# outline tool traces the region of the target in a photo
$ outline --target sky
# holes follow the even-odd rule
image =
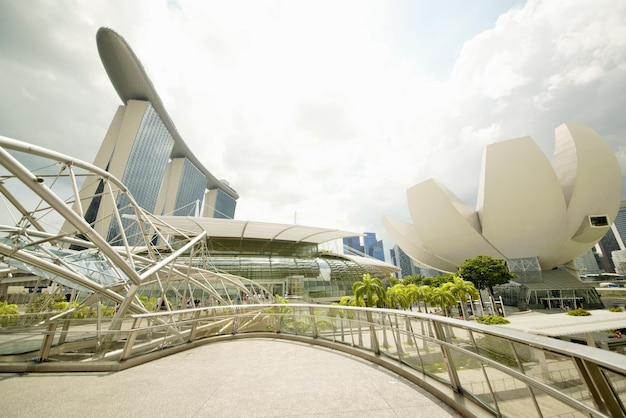
[[[387,259],[392,244],[380,222],[384,215],[410,222],[405,190],[432,177],[440,181],[471,207],[476,203],[483,151],[487,144],[530,135],[551,160],[554,149],[554,130],[564,122],[591,126],[610,144],[626,174],[626,3],[609,0],[465,0],[251,1],[0,0],[0,134],[92,162],[120,102],[99,59],[95,38],[98,27],[109,27],[125,38],[142,63],[184,141],[204,165],[219,179],[225,179],[240,194],[235,219],[322,227],[357,232],[373,232],[384,240]]]

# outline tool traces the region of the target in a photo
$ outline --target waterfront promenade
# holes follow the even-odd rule
[[[359,358],[325,348],[281,340],[259,339],[245,339],[208,344],[115,373],[0,374],[0,416],[9,417],[210,417],[413,417],[445,418],[460,416],[422,389],[380,367]]]

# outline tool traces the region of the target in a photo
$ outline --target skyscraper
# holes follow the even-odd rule
[[[344,249],[344,253],[349,254],[354,253],[371,257],[381,261],[385,261],[383,244],[382,240],[377,240],[375,232],[365,232],[363,236],[363,244],[361,244],[360,237],[349,237],[343,239]]]
[[[109,28],[101,28],[96,35],[99,53],[105,69],[123,104],[118,109],[96,156],[94,164],[106,170],[119,179],[127,186],[139,206],[156,215],[201,216],[233,219],[238,195],[226,181],[217,179],[200,163],[181,138],[140,62],[124,39]],[[107,202],[94,198],[88,205],[85,217],[110,242],[116,245],[120,228],[128,228],[131,223],[127,216],[132,216],[127,202]],[[82,185],[81,194],[91,195],[105,185],[102,181]],[[116,204],[121,215],[120,219],[103,219],[104,213],[112,213],[103,206]],[[140,228],[136,225],[131,228]]]
[[[390,249],[391,263],[400,268],[400,272],[397,273],[399,279],[408,276],[419,274],[419,269],[415,266],[410,258],[398,245],[394,245],[394,248]]]
[[[617,214],[612,228],[614,232],[621,240],[622,244],[626,244],[626,201],[622,201],[619,210]]]

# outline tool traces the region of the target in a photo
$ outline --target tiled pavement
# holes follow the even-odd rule
[[[118,372],[102,373],[0,374],[0,417],[9,417],[284,417],[458,417],[456,413],[425,391],[379,366],[353,356],[320,347],[281,340],[246,339],[212,343]]]

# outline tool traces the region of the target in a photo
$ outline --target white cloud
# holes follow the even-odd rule
[[[475,25],[486,29],[469,39],[454,38],[458,28],[438,25],[428,18],[448,16],[444,13],[406,15],[406,3],[356,2],[223,2],[182,0],[176,3],[103,1],[39,3],[39,7],[6,2],[0,6],[0,13],[13,23],[0,27],[0,88],[6,98],[0,104],[0,133],[49,147],[91,161],[119,102],[98,59],[94,36],[98,26],[108,26],[126,38],[145,67],[181,135],[193,151],[218,178],[225,178],[241,194],[236,215],[241,219],[304,224],[385,235],[379,220],[384,214],[408,219],[405,189],[430,177],[437,178],[470,204],[475,200],[483,148],[488,143],[526,135],[532,136],[547,153],[553,149],[553,130],[563,122],[585,123],[597,130],[619,153],[624,168],[623,146],[626,73],[626,3],[607,1],[530,1]],[[448,78],[434,77],[430,68],[422,67],[429,46],[454,45],[460,53]],[[405,28],[426,26],[438,40],[400,38],[420,35],[406,30],[392,32],[401,23]],[[472,20],[481,17],[480,11],[472,10],[458,15]]]

